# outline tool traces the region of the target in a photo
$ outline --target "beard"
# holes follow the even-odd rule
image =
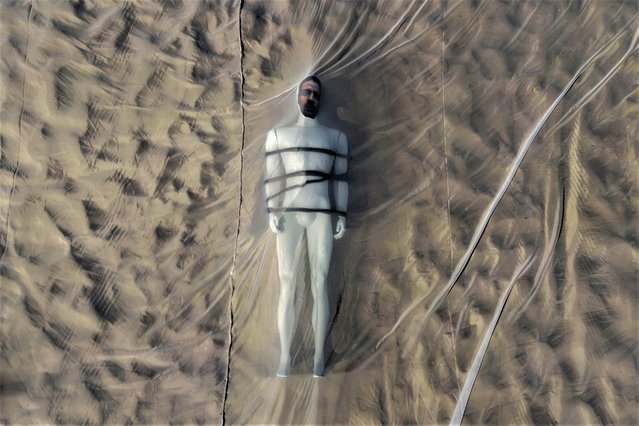
[[[313,102],[307,102],[301,107],[301,111],[303,115],[309,118],[315,118],[318,112],[318,109]]]

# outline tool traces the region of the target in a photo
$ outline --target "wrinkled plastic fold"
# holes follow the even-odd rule
[[[163,1],[41,1],[4,1],[0,6],[1,99],[0,156],[0,419],[1,423],[358,424],[636,424],[639,420],[639,357],[638,88],[639,3],[619,0]],[[314,377],[315,269],[307,233],[294,253],[294,313],[290,375],[277,378],[280,349],[278,309],[282,288],[276,235],[269,225],[269,215],[287,210],[274,201],[298,188],[348,183],[348,204],[313,207],[312,215],[330,215],[333,233],[339,216],[345,217],[346,233],[333,243],[327,282],[329,308],[324,377]],[[297,95],[300,81],[312,73],[322,79],[318,122],[348,140],[348,151],[318,147],[266,149],[268,132],[294,125],[300,114]],[[339,170],[268,175],[267,160],[277,155],[339,160]]]

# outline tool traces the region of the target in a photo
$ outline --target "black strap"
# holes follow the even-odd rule
[[[287,207],[275,208],[267,207],[267,212],[270,213],[296,212],[314,212],[332,214],[337,214],[343,216],[347,216],[346,212],[334,209],[321,209],[311,208],[291,207]]]
[[[326,179],[329,179],[331,176],[331,174],[325,172],[313,170],[303,170],[289,173],[264,180],[264,184],[285,180],[292,177],[310,176],[319,177]]]
[[[323,182],[327,180],[346,181],[346,173],[337,175],[333,173],[329,173],[313,170],[302,170],[263,180],[265,184],[282,181],[292,177],[309,176],[318,177],[318,179],[306,180],[303,184],[293,185],[285,188],[272,195],[266,199],[268,213],[299,212],[337,214],[343,216],[348,214],[344,211],[333,209],[322,209],[295,207],[269,207],[268,202],[274,198],[290,190],[306,186],[308,184]],[[265,152],[266,156],[289,152],[314,152],[342,158],[348,158],[348,156],[329,149],[312,147],[291,147]],[[277,139],[277,131],[275,135]]]
[[[313,170],[302,170],[298,171],[289,173],[264,180],[264,183],[267,184],[284,180],[294,177],[308,176],[319,177],[323,179],[317,180],[318,182],[329,179],[339,181],[346,181],[346,173],[340,174],[336,174]]]
[[[317,183],[322,182],[328,180],[328,178],[322,177],[321,178],[312,180],[306,180],[304,183],[295,185],[288,186],[274,194],[266,198],[267,202],[278,196],[279,196],[286,192],[297,188],[301,188],[306,186],[308,184]]]
[[[323,148],[307,147],[292,147],[290,148],[284,148],[271,151],[267,151],[265,154],[266,156],[278,154],[288,152],[298,152],[303,151],[320,153],[337,157],[343,158],[347,158],[347,154],[342,154],[332,150]]]
[[[329,180],[342,181],[346,181],[346,173],[338,175],[336,175],[319,171],[309,170],[301,170],[303,171],[294,172],[268,179],[263,182],[266,184],[277,182],[291,177],[310,176],[315,176],[319,178],[317,179],[306,180],[304,183],[289,186],[282,189],[266,198],[267,203],[271,200],[291,190],[304,187],[309,184],[318,183]]]

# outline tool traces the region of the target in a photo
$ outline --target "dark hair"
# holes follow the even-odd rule
[[[298,94],[299,94],[303,84],[308,81],[311,81],[315,83],[319,86],[320,91],[321,93],[321,84],[320,80],[317,76],[313,75],[310,75],[302,80],[299,85],[298,88]]]

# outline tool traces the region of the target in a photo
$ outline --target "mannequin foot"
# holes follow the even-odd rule
[[[313,376],[316,377],[324,377],[324,356],[323,354],[321,355],[315,355],[315,358],[313,362],[314,365],[313,370]]]
[[[313,376],[316,377],[323,377],[324,375],[324,363],[322,358],[321,362],[316,362],[315,364]]]
[[[278,378],[279,377],[289,377],[290,367],[289,363],[284,365],[280,365],[280,366],[276,374]]]

